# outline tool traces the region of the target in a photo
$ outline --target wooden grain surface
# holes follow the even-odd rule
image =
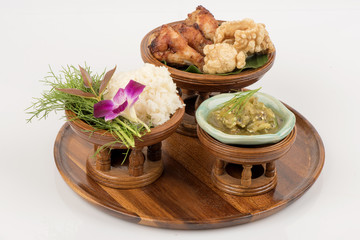
[[[203,229],[225,227],[254,221],[268,216],[282,209],[301,196],[317,179],[323,166],[325,156],[323,144],[319,135],[309,122],[297,112],[290,108],[296,115],[297,138],[293,146],[287,154],[275,162],[278,176],[278,183],[274,189],[265,194],[249,197],[243,197],[226,194],[214,186],[210,177],[212,166],[215,159],[208,151],[204,150],[198,139],[181,135],[176,133],[163,142],[163,151],[164,171],[162,176],[152,184],[142,188],[127,190],[114,189],[100,185],[86,175],[86,159],[93,146],[76,135],[67,123],[61,129],[56,140],[54,150],[55,161],[60,173],[69,186],[83,198],[105,209],[123,219],[136,223],[157,227],[179,229]]]

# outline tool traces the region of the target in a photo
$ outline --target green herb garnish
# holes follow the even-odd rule
[[[203,74],[203,72],[194,65],[190,65],[185,71],[186,72],[195,73],[199,74]]]
[[[228,113],[232,112],[237,117],[240,115],[245,105],[252,96],[262,88],[258,88],[258,89],[246,91],[244,91],[236,93],[234,97],[228,101],[224,103],[221,107],[224,108],[228,108],[228,110],[224,113]]]
[[[143,124],[134,123],[127,119],[120,116],[112,121],[105,121],[104,118],[98,118],[94,117],[94,105],[102,100],[102,95],[115,69],[110,71],[105,74],[105,70],[102,74],[92,74],[89,66],[84,69],[80,68],[80,71],[73,66],[63,67],[60,75],[56,75],[51,68],[48,76],[42,81],[52,89],[43,92],[41,98],[34,98],[34,101],[30,107],[25,110],[32,116],[26,121],[30,122],[34,118],[42,119],[47,117],[50,112],[69,110],[76,114],[76,119],[80,119],[93,127],[94,131],[105,130],[112,134],[116,141],[109,143],[108,147],[113,144],[118,143],[124,144],[127,148],[134,147],[135,141],[133,136],[142,137],[146,132]]]

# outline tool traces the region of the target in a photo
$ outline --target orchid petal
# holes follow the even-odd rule
[[[136,98],[132,100],[131,105],[130,103],[129,107],[132,107],[134,104],[139,98],[140,97],[136,97]]]
[[[114,109],[114,104],[112,100],[104,100],[99,102],[95,104],[94,105],[94,117],[99,118],[99,117],[103,117],[111,113],[112,113],[113,107]]]
[[[139,95],[141,94],[145,87],[145,85],[139,83],[131,79],[125,88],[126,89],[120,88],[115,95],[112,100],[104,100],[99,102],[94,105],[94,116],[98,118],[99,117],[105,117],[105,121],[111,120],[119,116],[119,115],[123,116],[131,121],[136,122],[141,121],[137,117],[135,109],[133,106],[135,102],[139,99]]]
[[[117,105],[119,105],[123,104],[126,100],[125,90],[121,88],[120,88],[116,94],[115,95],[113,99],[114,103]]]
[[[130,107],[129,110],[129,114],[130,112],[129,116],[132,120],[133,119],[134,122],[138,122],[138,119],[135,108],[134,107]]]
[[[120,113],[120,115],[131,121],[136,123],[137,121],[138,123],[138,118],[134,107],[127,107],[124,111]]]
[[[128,105],[128,101],[126,101],[118,107],[114,109],[113,110],[114,113],[118,114],[124,111],[125,109]]]
[[[112,112],[108,113],[105,117],[105,121],[108,121],[116,118],[119,114]]]
[[[141,94],[145,87],[146,86],[133,80],[130,80],[126,87],[125,88],[125,93],[128,101],[132,102],[136,102],[134,100],[136,99],[137,101],[137,97]]]

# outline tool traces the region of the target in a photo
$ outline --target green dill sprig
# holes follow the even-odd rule
[[[43,92],[41,97],[35,98],[33,104],[25,110],[30,116],[26,122],[30,122],[35,118],[42,119],[46,119],[51,112],[55,112],[69,110],[76,114],[76,118],[81,120],[92,126],[96,130],[105,130],[112,134],[116,141],[109,143],[108,147],[116,143],[124,144],[127,148],[134,147],[135,143],[134,136],[139,137],[143,136],[146,132],[143,124],[134,123],[120,116],[112,121],[105,121],[104,118],[94,118],[94,104],[102,100],[102,95],[111,77],[109,74],[112,70],[106,73],[98,74],[93,74],[88,66],[85,66],[85,69],[80,68],[80,72],[75,66],[67,66],[62,68],[59,75],[56,75],[51,68],[49,73],[42,82],[51,89]]]
[[[262,88],[257,88],[259,89],[244,91],[236,93],[234,97],[222,105],[222,108],[228,108],[228,110],[224,113],[228,113],[232,112],[237,117],[240,115],[245,105],[252,96]]]

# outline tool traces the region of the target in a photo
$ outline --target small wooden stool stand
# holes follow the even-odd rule
[[[215,156],[215,162],[212,169],[212,180],[216,187],[225,192],[230,194],[242,196],[252,196],[265,193],[275,188],[277,181],[277,176],[275,164],[275,161],[287,153],[295,141],[296,135],[296,126],[288,136],[278,143],[262,146],[241,147],[228,145],[220,142],[213,138],[198,126],[197,130],[199,139],[206,149]]]
[[[179,108],[171,117],[168,121],[161,125],[153,128],[147,133],[140,138],[135,138],[135,143],[131,151],[128,161],[124,160],[126,164],[115,164],[112,158],[112,150],[102,146],[107,146],[116,140],[112,134],[104,130],[96,130],[91,126],[79,119],[74,120],[75,114],[69,110],[65,111],[71,127],[77,136],[94,146],[93,150],[89,154],[86,163],[87,175],[99,183],[112,188],[127,189],[143,187],[152,183],[161,176],[164,168],[162,160],[162,152],[161,147],[163,141],[176,131],[181,122],[185,112],[185,108]],[[117,142],[110,146],[113,149],[123,149],[127,150],[127,147],[121,142]],[[115,161],[121,163],[124,157],[119,157],[121,161]]]
[[[144,147],[142,146],[133,148],[128,159],[128,164],[117,166],[112,166],[111,161],[111,151],[107,148],[102,149],[96,156],[93,155],[100,146],[94,144],[94,152],[90,153],[86,164],[88,175],[98,182],[109,187],[115,188],[126,189],[142,187],[150,184],[160,177],[163,171],[163,164],[161,160],[161,142],[152,145],[147,147],[147,154],[145,155],[143,151]],[[122,162],[121,158],[118,162]]]

